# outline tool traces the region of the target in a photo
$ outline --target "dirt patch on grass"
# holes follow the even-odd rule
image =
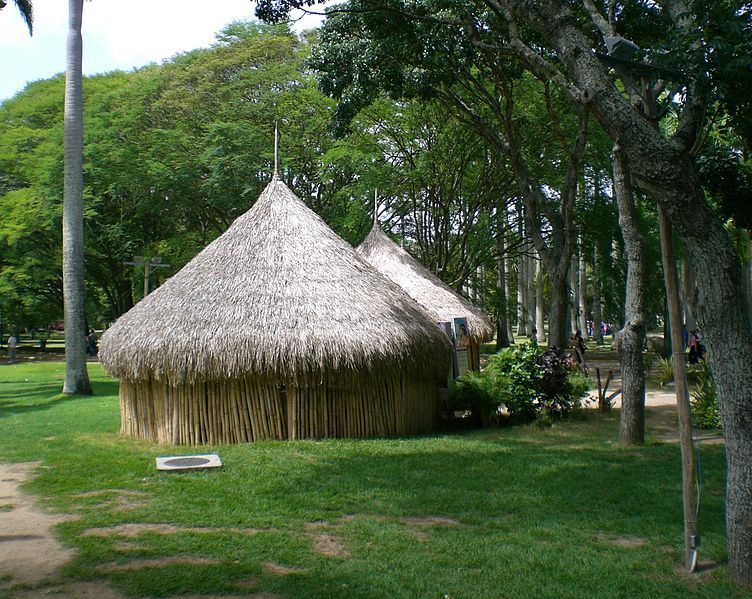
[[[128,538],[133,538],[147,533],[163,535],[186,533],[205,534],[230,533],[234,534],[253,535],[266,531],[265,529],[245,528],[220,528],[198,527],[184,527],[168,524],[144,523],[129,523],[115,526],[94,528],[88,529],[82,532],[80,536],[95,537],[122,536]]]
[[[438,526],[448,526],[452,527],[462,525],[459,521],[450,518],[434,516],[427,516],[425,517],[408,517],[401,519],[405,524],[410,525],[423,527]]]
[[[119,542],[112,545],[113,550],[126,553],[128,552],[141,551],[146,547],[137,543]]]
[[[51,577],[58,568],[70,560],[74,554],[73,550],[63,547],[53,536],[51,532],[52,527],[61,522],[72,519],[68,516],[51,514],[38,508],[32,497],[21,492],[19,487],[30,475],[38,463],[24,463],[20,464],[0,464],[0,498],[6,502],[7,509],[0,510],[0,572],[7,576],[6,586],[18,583],[35,584]]]
[[[319,534],[314,536],[314,544],[313,548],[315,552],[328,557],[347,558],[350,554],[336,537],[328,534]]]
[[[14,599],[37,599],[40,597],[48,597],[52,599],[124,599],[124,596],[105,584],[90,582],[84,583],[73,583],[64,585],[24,590],[15,590],[11,596]]]
[[[111,562],[99,565],[96,569],[106,572],[117,572],[146,569],[151,568],[161,568],[173,565],[215,565],[220,563],[218,560],[209,558],[185,556],[171,556],[166,557],[147,559],[138,559],[123,563]]]
[[[326,521],[322,520],[318,520],[316,521],[304,523],[304,529],[308,531],[312,530],[316,530],[330,526],[332,525]]]
[[[616,536],[600,534],[596,537],[601,540],[623,548],[637,548],[649,544],[649,540],[644,538],[629,536]]]
[[[262,564],[263,567],[268,573],[279,576],[285,576],[305,572],[304,568],[283,565],[272,562],[266,562]]]

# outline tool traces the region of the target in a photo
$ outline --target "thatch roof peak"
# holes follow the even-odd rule
[[[398,285],[436,321],[450,321],[457,317],[467,317],[469,335],[478,340],[490,337],[494,330],[493,324],[483,310],[477,307],[450,287],[402,248],[391,240],[382,229],[378,222],[375,222],[369,234],[357,248],[357,252],[385,276]]]
[[[307,378],[370,368],[426,369],[433,361],[440,372],[449,348],[439,330],[416,304],[395,285],[387,281],[326,225],[323,220],[294,195],[278,176],[274,176],[254,205],[182,269],[123,316],[102,337],[99,356],[106,369],[114,375],[131,379],[154,378],[177,382],[228,378],[250,374],[281,378]]]

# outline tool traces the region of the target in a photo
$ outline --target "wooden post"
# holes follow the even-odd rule
[[[663,209],[658,207],[662,257],[672,343],[674,349],[672,359],[679,420],[682,461],[683,496],[685,544],[685,568],[692,573],[695,569],[697,560],[697,547],[699,543],[696,527],[696,517],[697,509],[695,492],[696,482],[696,470],[692,428],[691,410],[687,385],[685,364],[683,334],[676,263],[673,251],[673,243],[670,223]]]

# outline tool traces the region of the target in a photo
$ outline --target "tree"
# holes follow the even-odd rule
[[[752,587],[752,368],[752,337],[741,287],[741,268],[726,231],[707,202],[697,170],[694,153],[700,137],[706,108],[713,100],[712,94],[729,86],[731,73],[708,67],[719,66],[713,52],[722,45],[725,29],[734,29],[732,50],[749,45],[750,4],[731,2],[668,0],[649,2],[583,0],[579,3],[560,0],[488,0],[475,2],[391,1],[374,8],[370,3],[351,2],[349,6],[366,11],[381,10],[385,20],[378,33],[396,42],[406,30],[402,23],[464,32],[464,41],[493,56],[500,67],[513,58],[515,63],[557,84],[571,100],[587,107],[628,158],[635,184],[659,203],[682,239],[695,269],[700,298],[697,317],[705,335],[719,400],[727,452],[727,526],[729,563],[733,579]],[[671,64],[640,67],[643,72],[658,69],[677,85],[665,98],[677,115],[677,128],[667,132],[657,130],[645,116],[639,90],[616,85],[610,66],[600,57],[608,53],[602,36],[615,25],[650,32],[640,43],[648,47],[654,60],[664,57]],[[297,0],[260,0],[257,13],[267,18],[279,18],[291,8],[313,3]],[[735,106],[744,114],[745,103]],[[712,12],[714,20],[704,18]],[[746,43],[737,43],[740,35]]]
[[[92,394],[86,365],[85,342],[86,333],[85,315],[83,209],[83,96],[81,24],[84,0],[69,0],[69,28],[68,32],[64,126],[64,195],[63,220],[63,283],[66,362],[66,374],[63,390],[64,394]]]

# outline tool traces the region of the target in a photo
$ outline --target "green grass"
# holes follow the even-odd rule
[[[270,442],[251,445],[177,449],[178,454],[218,450],[225,464],[222,469],[177,474],[156,472],[153,458],[176,450],[118,436],[119,419],[117,385],[95,365],[89,365],[96,396],[68,398],[59,395],[65,369],[61,362],[0,366],[0,460],[42,462],[26,488],[50,508],[79,515],[55,529],[64,543],[77,549],[76,559],[61,572],[66,581],[101,580],[134,597],[163,597],[184,593],[240,594],[264,591],[282,597],[412,598],[583,597],[742,597],[727,578],[723,513],[724,456],[722,447],[702,447],[703,491],[698,527],[702,537],[701,560],[722,564],[692,577],[681,572],[682,536],[680,457],[677,446],[656,444],[636,449],[618,447],[618,414],[594,415],[542,431],[533,427],[446,434],[413,439]],[[86,535],[87,530],[130,523],[167,523],[180,527],[174,534],[143,533],[132,538]],[[180,556],[216,560],[215,564],[180,563],[119,571],[102,565]],[[331,556],[316,551],[317,539],[338,550]],[[268,563],[290,569],[285,574],[274,573]]]

